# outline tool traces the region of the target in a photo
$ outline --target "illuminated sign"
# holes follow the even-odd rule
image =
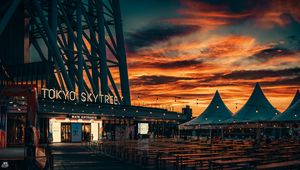
[[[43,98],[48,98],[52,100],[55,99],[72,101],[91,102],[95,102],[93,103],[99,102],[101,103],[118,105],[120,104],[120,102],[117,97],[109,95],[104,95],[100,93],[99,94],[83,92],[79,94],[74,91],[67,91],[52,89],[42,88],[41,90],[41,94]]]
[[[149,127],[148,123],[138,123],[138,133],[141,134],[148,134]]]
[[[97,119],[97,116],[85,115],[71,115],[70,118],[77,119]]]

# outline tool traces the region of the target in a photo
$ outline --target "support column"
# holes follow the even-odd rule
[[[52,35],[55,42],[57,42],[57,0],[52,0],[50,1],[49,2],[49,10],[48,21],[50,29],[51,30],[53,34]],[[47,79],[47,87],[51,87],[52,88],[56,86],[55,81],[54,69],[54,65],[53,61],[54,59],[54,55],[52,51],[53,50],[48,49],[48,65],[49,73]]]
[[[107,68],[108,70],[107,63],[106,49],[105,42],[105,38],[104,21],[105,23],[104,17],[103,4],[103,0],[98,0],[96,1],[97,13],[97,20],[98,34],[99,48],[100,66],[100,71],[101,89],[101,93],[104,94],[108,94],[108,89]]]
[[[0,24],[0,35],[1,35],[5,28],[7,24],[11,18],[19,4],[21,0],[14,0],[6,12],[4,16],[1,17]]]
[[[98,59],[97,54],[95,46],[90,42],[91,50],[91,58],[92,74],[92,78],[95,86],[95,90],[94,93],[98,94],[99,92],[99,74],[98,70],[99,64],[99,57]],[[94,5],[92,1],[88,1],[88,9],[90,14],[95,14],[94,11]],[[91,23],[91,27],[93,27],[94,28],[95,24],[95,19],[93,17],[89,16],[89,22]],[[92,36],[95,36],[95,32],[94,29],[93,29],[89,29],[90,33],[90,41],[92,41]]]
[[[67,31],[68,47],[68,62],[68,72],[70,79],[71,83],[75,88],[75,65],[74,52],[73,54],[74,48],[74,42],[71,36],[69,35],[72,33],[68,32]],[[73,8],[67,8],[67,17],[71,24],[72,26],[73,24]],[[73,6],[72,1],[73,0],[67,0],[68,4],[71,4],[69,5]]]
[[[49,44],[51,48],[52,51],[53,49],[53,53],[55,57],[54,61],[55,61],[56,66],[58,74],[62,73],[64,80],[68,88],[68,90],[74,90],[74,88],[71,83],[65,68],[63,59],[61,57],[60,52],[57,46],[57,43],[53,37],[53,33],[50,29],[50,27],[46,20],[41,7],[39,1],[35,0],[31,0],[33,7],[37,13],[38,17],[41,21],[41,23],[43,26],[45,30],[46,34],[48,38]]]
[[[78,66],[77,73],[78,83],[78,87],[79,93],[80,95],[83,91],[83,63],[82,46],[82,24],[81,7],[81,0],[77,0],[77,7],[76,11],[77,21],[77,50]]]
[[[130,96],[129,82],[128,77],[127,62],[125,49],[124,40],[123,30],[121,16],[120,5],[119,0],[112,0],[112,5],[114,14],[115,26],[116,35],[117,45],[117,52],[119,56],[119,68],[120,76],[121,88],[123,99],[123,103],[126,105],[131,105]]]

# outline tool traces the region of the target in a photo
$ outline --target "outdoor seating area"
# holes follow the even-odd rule
[[[262,142],[259,145],[252,140],[226,140],[212,143],[208,141],[200,140],[183,140],[162,138],[164,139],[149,139],[137,140],[115,141],[110,141],[92,142],[86,143],[86,147],[92,152],[102,155],[108,156],[118,160],[137,165],[144,168],[151,169],[246,169],[272,169],[276,168],[295,169],[300,166],[300,141],[290,140],[275,140],[270,143]]]

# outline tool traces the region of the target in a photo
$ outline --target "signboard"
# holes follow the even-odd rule
[[[71,126],[71,132],[72,138],[71,136],[72,142],[80,142],[82,137],[81,138],[82,132],[82,124],[80,123],[72,123]]]
[[[148,123],[138,123],[138,133],[143,135],[144,134],[148,134],[149,127]]]
[[[106,95],[104,95],[100,93],[99,94],[83,92],[81,93],[77,93],[74,91],[67,91],[52,89],[42,88],[41,91],[41,96],[44,98],[48,98],[52,100],[55,99],[61,100],[76,101],[86,102],[101,103],[109,104],[120,105],[120,102],[116,96]]]
[[[75,119],[97,119],[97,116],[87,115],[70,115],[70,118]]]

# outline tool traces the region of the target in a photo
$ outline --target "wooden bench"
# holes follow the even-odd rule
[[[279,162],[267,164],[256,166],[256,169],[259,170],[271,169],[282,168],[288,168],[299,167],[300,165],[300,160],[292,160],[294,161]]]

